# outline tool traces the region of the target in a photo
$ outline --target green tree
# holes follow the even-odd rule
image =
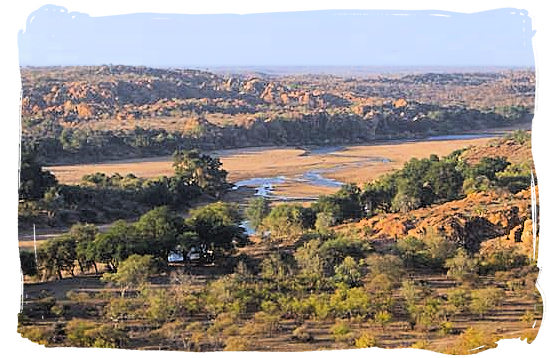
[[[428,261],[428,254],[426,249],[426,245],[424,241],[415,237],[409,236],[405,238],[400,240],[396,244],[396,248],[406,267],[414,267],[421,266],[425,265]]]
[[[446,201],[458,199],[462,192],[463,180],[463,176],[456,168],[456,164],[451,161],[431,161],[431,165],[428,171],[425,173],[423,186],[429,187],[434,196],[434,200]],[[429,201],[424,204],[432,204]]]
[[[347,256],[342,262],[342,263],[335,268],[335,274],[334,279],[338,282],[343,283],[351,287],[358,287],[361,283],[362,275],[359,264],[351,257]]]
[[[167,206],[162,206],[149,211],[140,217],[140,219],[134,224],[136,233],[142,243],[141,247],[145,250],[141,254],[149,254],[167,261],[168,253],[175,248],[179,242],[180,234],[183,230],[183,220],[169,210]]]
[[[382,311],[390,311],[394,303],[393,294],[395,283],[386,273],[381,273],[374,276],[370,275],[370,280],[365,284],[365,288],[369,294],[371,306],[373,311],[377,312]]]
[[[500,172],[506,169],[510,164],[504,157],[483,157],[477,164],[469,168],[469,170],[467,173],[468,176],[473,178],[483,176],[487,178],[491,181],[496,181],[496,173]]]
[[[37,200],[42,198],[47,190],[57,184],[55,176],[48,171],[43,170],[41,165],[37,160],[37,156],[35,151],[24,147],[21,153],[20,171],[19,194],[19,198],[23,200]]]
[[[76,243],[74,239],[68,236],[62,236],[48,240],[38,248],[38,256],[40,265],[45,271],[48,277],[49,276],[54,273],[57,275],[58,279],[63,279],[62,271],[69,271],[74,277],[74,270],[76,258]]]
[[[261,224],[265,217],[269,214],[270,210],[269,201],[262,196],[260,196],[249,201],[248,205],[245,211],[245,215],[248,220],[250,225],[254,230],[258,230]]]
[[[463,248],[459,248],[455,256],[445,261],[445,267],[448,269],[447,274],[450,277],[461,282],[466,282],[474,280],[477,276],[478,270],[479,268],[477,259],[471,258]]]
[[[316,239],[308,241],[298,248],[295,254],[296,261],[300,270],[300,275],[304,280],[309,288],[319,288],[324,278],[323,261],[320,252],[320,242]]]
[[[496,308],[501,303],[502,299],[504,293],[503,290],[495,287],[488,287],[486,288],[479,289],[471,292],[471,297],[470,310],[474,313],[479,314],[481,318],[488,312]]]
[[[276,283],[277,290],[280,290],[281,286],[295,274],[296,270],[296,263],[293,256],[283,253],[275,253],[270,255],[261,262],[260,266],[262,279]]]
[[[458,314],[464,312],[468,309],[470,299],[469,290],[462,287],[458,287],[452,289],[447,292],[448,300],[447,306],[449,311],[453,314]]]
[[[426,252],[432,267],[439,269],[444,268],[446,260],[456,255],[457,251],[457,244],[452,241],[447,239],[441,235],[431,228],[429,228],[425,234],[422,239],[426,246]]]
[[[95,255],[94,241],[98,232],[97,226],[90,224],[83,224],[79,223],[72,226],[68,234],[76,243],[76,256],[81,272],[83,272],[93,267],[94,267],[96,274],[98,271],[95,260],[96,254]]]
[[[242,219],[237,205],[220,202],[216,202],[190,211],[190,217],[185,221],[189,228],[197,233],[197,243],[187,243],[186,246],[196,244],[198,249],[204,250],[211,249],[223,252],[227,252],[233,248],[234,244],[241,244],[245,242],[246,236],[243,229],[240,225]],[[189,237],[194,240],[193,236]]]
[[[374,277],[383,274],[387,276],[391,281],[395,283],[400,281],[404,271],[403,268],[403,262],[398,256],[389,254],[384,255],[376,254],[372,254],[367,257],[366,261],[370,274]]]
[[[37,274],[38,273],[38,269],[36,259],[34,253],[30,252],[31,251],[20,250],[19,254],[20,254],[21,269],[24,275],[33,276]]]
[[[270,235],[275,239],[282,238],[295,237],[302,233],[306,225],[305,210],[301,205],[295,204],[282,204],[274,207],[263,221],[263,226],[270,231]]]
[[[175,171],[176,177],[184,179],[190,185],[194,185],[200,188],[207,193],[219,197],[221,193],[229,187],[226,181],[227,172],[221,168],[222,165],[219,159],[203,154],[196,150],[188,151],[176,151],[173,156],[173,166]]]
[[[154,272],[153,257],[149,255],[145,255],[143,256],[134,254],[130,256],[125,260],[121,262],[119,267],[116,273],[105,273],[102,278],[104,281],[113,283],[122,290],[121,294],[123,298],[127,290],[130,289],[136,289],[143,286]]]
[[[363,209],[361,201],[361,191],[355,184],[345,184],[334,194],[326,196],[322,196],[312,204],[313,211],[318,215],[322,213],[334,219],[336,224],[341,223],[344,219],[360,218],[363,214]]]
[[[116,271],[120,262],[124,260],[134,253],[141,252],[145,250],[142,246],[134,226],[122,220],[118,220],[111,225],[107,232],[97,234],[93,244],[93,250],[97,262],[105,263],[111,271]]]
[[[326,233],[328,232],[330,227],[336,225],[337,221],[333,214],[325,212],[321,212],[316,215],[315,228],[318,232],[322,233]]]
[[[177,310],[177,306],[174,298],[167,289],[146,289],[144,292],[145,314],[147,318],[152,324],[159,325],[165,322],[172,320]]]
[[[323,242],[319,249],[319,254],[320,254],[324,264],[324,268],[327,275],[333,275],[335,267],[341,264],[345,258],[349,256],[358,261],[364,258],[372,249],[368,242],[359,238],[349,235],[339,235]]]

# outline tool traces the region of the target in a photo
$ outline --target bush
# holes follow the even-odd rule
[[[347,322],[342,320],[338,320],[332,327],[331,325],[330,331],[333,337],[336,342],[352,342],[353,340],[353,333],[350,326]]]
[[[18,331],[24,339],[26,338],[36,343],[47,346],[52,343],[54,336],[54,328],[51,326],[19,326]]]
[[[70,344],[81,347],[92,347],[115,348],[122,347],[128,338],[125,332],[110,325],[79,319],[73,319],[67,323],[65,330],[67,334],[67,339]]]
[[[420,340],[411,345],[411,348],[419,349],[423,349],[425,350],[429,348],[429,342],[426,340]]]
[[[385,274],[393,283],[400,281],[403,274],[403,262],[398,256],[394,255],[386,255],[372,254],[367,257],[366,262],[371,276],[377,276],[381,274]]]
[[[232,337],[228,337],[225,341],[225,344],[224,351],[245,351],[249,349],[250,343],[249,339],[242,337],[230,336]]]
[[[451,354],[460,354],[462,355],[476,353],[487,349],[496,347],[497,337],[490,333],[485,330],[481,330],[474,328],[470,327],[462,334],[458,338],[455,344],[449,347],[444,353]]]
[[[474,258],[470,258],[464,249],[460,248],[455,256],[445,261],[445,266],[448,270],[447,275],[458,281],[463,282],[470,282],[474,280],[477,276],[479,268],[478,264],[478,260]]]
[[[251,227],[256,230],[260,227],[262,222],[266,216],[268,216],[270,211],[269,202],[266,198],[262,197],[258,197],[253,199],[249,201],[248,206],[245,211],[245,215],[249,222]]]
[[[380,311],[375,314],[374,319],[375,323],[379,324],[384,330],[386,326],[387,326],[387,324],[391,322],[392,318],[392,314],[390,312],[386,311]]]
[[[143,314],[143,304],[142,300],[116,297],[110,299],[107,305],[105,306],[103,314],[104,318],[116,322],[141,318]]]
[[[338,282],[343,283],[351,287],[355,287],[361,284],[362,275],[359,264],[351,257],[347,256],[340,265],[336,266],[334,279]]]
[[[525,323],[529,326],[532,326],[535,321],[534,311],[527,310],[522,316],[521,319],[521,321]]]
[[[468,309],[470,298],[468,291],[464,288],[455,288],[447,291],[448,301],[447,305],[449,311],[453,314],[458,314],[464,312]]]
[[[34,253],[30,252],[31,251],[20,250],[20,255],[21,269],[24,275],[33,276],[38,274],[38,270],[36,261]]]
[[[116,273],[105,273],[102,278],[103,281],[112,282],[122,289],[121,294],[123,298],[127,289],[135,289],[143,286],[154,272],[153,261],[153,257],[150,255],[145,255],[143,256],[134,254],[130,256],[124,261],[120,265]]]
[[[472,299],[470,305],[470,310],[474,313],[476,313],[483,317],[485,313],[486,313],[496,308],[501,303],[504,293],[502,289],[493,287],[484,288],[472,291],[471,295]]]
[[[358,348],[366,348],[375,347],[377,343],[375,336],[367,332],[363,332],[356,340],[355,338],[355,346]]]
[[[146,308],[144,313],[149,321],[154,324],[161,324],[172,319],[176,311],[176,307],[173,296],[168,294],[166,289],[149,289],[145,291],[144,298]]]
[[[308,326],[304,324],[294,329],[292,333],[292,339],[298,341],[306,343],[308,342],[312,342],[314,338],[313,337],[313,336],[309,330]]]

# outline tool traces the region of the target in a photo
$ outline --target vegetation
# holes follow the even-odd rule
[[[59,185],[51,173],[42,170],[40,165],[35,160],[35,153],[24,153],[22,164],[20,194],[19,224],[21,228],[27,228],[32,224],[52,226],[63,226],[78,222],[99,223],[134,218],[153,208],[160,206],[168,206],[175,209],[187,207],[192,200],[202,196],[210,196],[217,198],[231,186],[226,181],[227,172],[221,168],[221,164],[218,159],[195,151],[175,151],[174,156],[174,176],[146,180],[130,174],[124,177],[118,174],[110,176],[100,173],[85,175],[79,185]]]
[[[403,169],[365,186],[347,185],[334,194],[323,196],[309,206],[292,203],[273,203],[261,198],[251,200],[246,208],[220,201],[197,206],[181,218],[175,206],[160,200],[133,221],[118,220],[105,227],[83,222],[74,224],[65,234],[44,241],[38,248],[38,260],[27,250],[20,253],[23,273],[35,281],[57,280],[46,284],[58,288],[55,299],[50,292],[40,290],[44,282],[24,285],[30,296],[25,298],[18,329],[23,336],[46,345],[64,346],[180,349],[189,351],[266,349],[266,344],[288,344],[291,349],[371,347],[401,345],[405,338],[413,347],[437,349],[448,353],[461,354],[492,347],[497,337],[492,321],[510,316],[510,326],[533,338],[528,324],[541,319],[542,300],[535,286],[537,273],[536,258],[530,260],[523,245],[533,247],[526,237],[533,231],[518,207],[525,202],[514,186],[502,185],[501,176],[513,171],[509,160],[497,157],[472,162],[462,159],[467,150],[443,158],[433,157],[408,162]],[[225,188],[225,173],[217,161],[196,152],[178,152],[175,157],[175,182],[215,199]],[[499,190],[507,213],[506,230],[494,223],[501,217],[482,215],[483,208],[459,208],[457,202],[466,196],[465,187],[472,189],[472,197]],[[75,190],[133,190],[137,193],[152,184],[135,177],[97,175],[85,177],[87,184]],[[428,227],[414,226],[421,210],[430,210],[446,203],[458,206],[439,221],[430,221]],[[404,229],[382,237],[380,228],[388,217],[405,221]],[[248,239],[241,225],[245,217],[259,233]],[[465,186],[465,180],[481,177],[488,186]],[[169,262],[168,257],[177,252],[181,262]],[[80,282],[93,282],[92,290]],[[55,185],[44,191],[44,199]],[[393,221],[394,229],[402,221]]]
[[[160,69],[123,66],[97,66],[85,68],[22,68],[22,103],[23,143],[35,143],[40,159],[49,163],[93,161],[169,154],[178,149],[197,149],[206,150],[265,145],[296,145],[356,143],[393,138],[410,138],[459,132],[470,129],[503,127],[531,121],[534,105],[534,71],[510,71],[495,73],[470,73],[402,75],[373,78],[328,76],[263,76],[255,77],[227,76],[195,70]]]

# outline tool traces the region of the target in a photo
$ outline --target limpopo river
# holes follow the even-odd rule
[[[255,195],[263,196],[275,201],[311,201],[322,195],[334,193],[343,183],[364,183],[399,168],[412,157],[421,158],[434,154],[444,156],[455,150],[469,146],[483,144],[499,134],[487,133],[477,134],[431,137],[423,140],[405,141],[391,141],[362,145],[315,147],[256,147],[214,151],[209,154],[219,157],[228,175],[228,181],[234,184],[234,189],[245,188],[254,190]],[[131,173],[139,177],[151,178],[164,175],[168,176],[173,175],[172,157],[161,157],[121,160],[94,164],[67,165],[47,167],[63,183],[78,183],[85,174],[101,172],[111,175],[117,173],[124,175]]]
[[[219,157],[235,190],[230,191],[222,200],[246,203],[251,195],[263,196],[273,201],[298,202],[306,202],[314,200],[320,196],[333,193],[344,183],[356,183],[360,185],[399,168],[413,157],[424,158],[433,154],[444,156],[455,150],[473,145],[483,145],[493,138],[503,134],[484,134],[479,134],[433,137],[422,140],[408,141],[391,141],[363,145],[333,146],[311,148],[281,147],[266,147],[244,148],[214,151],[209,154]],[[46,167],[57,177],[59,183],[74,184],[79,183],[83,175],[100,172],[110,175],[117,173],[124,175],[131,173],[139,177],[150,178],[173,175],[172,158],[168,156],[151,158],[129,159],[90,164],[64,165]],[[37,233],[37,239],[45,239],[59,234],[56,230]],[[32,238],[32,233],[20,233],[20,242],[25,243]],[[100,229],[105,230],[110,225],[105,225]]]

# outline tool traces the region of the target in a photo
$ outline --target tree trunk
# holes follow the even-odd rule
[[[77,260],[79,267],[81,273],[84,273],[84,268],[82,262],[79,260]]]

